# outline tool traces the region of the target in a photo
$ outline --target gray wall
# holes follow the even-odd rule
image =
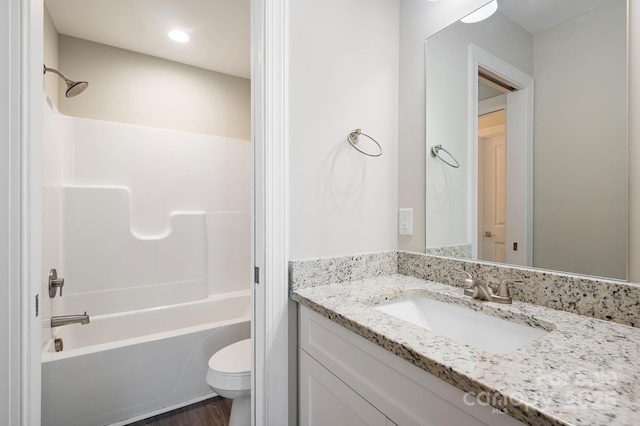
[[[60,83],[59,102],[59,111],[72,116],[202,133],[242,139],[250,139],[250,80],[211,71],[76,38],[59,35],[59,68],[70,79],[89,81],[89,88],[79,96],[69,99],[64,97],[65,85]]]
[[[627,279],[627,218],[628,212],[627,189],[627,48],[621,41],[626,39],[626,0],[616,0],[534,36],[535,116],[534,141],[534,267],[623,279]]]
[[[44,64],[49,68],[58,69],[59,64],[58,51],[58,34],[55,26],[52,20],[46,5],[44,5],[44,41],[43,45],[44,53]],[[56,74],[48,72],[44,76],[44,87],[45,93],[51,100],[56,107],[58,107],[58,91],[59,82],[63,82]]]

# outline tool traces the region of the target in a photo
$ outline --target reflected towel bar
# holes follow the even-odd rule
[[[442,147],[442,145],[435,145],[431,147],[431,153],[432,157],[437,157],[441,160],[446,164],[454,168],[459,168],[460,166],[459,162],[455,159],[451,153]],[[448,161],[439,154],[440,151],[444,151],[450,158],[456,164],[452,164],[452,163]]]

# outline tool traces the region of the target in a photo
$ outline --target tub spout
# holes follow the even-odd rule
[[[83,325],[90,323],[90,319],[89,315],[85,312],[85,313],[81,315],[77,315],[55,316],[51,317],[51,327],[57,327],[72,324],[78,323]]]

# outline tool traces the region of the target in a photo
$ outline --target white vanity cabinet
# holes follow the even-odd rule
[[[477,425],[508,426],[523,425],[518,421],[480,402],[473,397],[346,329],[300,304],[299,315],[299,412],[301,425],[394,425],[473,426]]]

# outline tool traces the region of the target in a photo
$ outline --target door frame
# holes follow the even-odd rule
[[[2,365],[0,373],[8,378],[8,384],[0,388],[3,401],[0,406],[9,424],[36,426],[40,424],[41,385],[40,364],[40,323],[35,304],[41,288],[42,216],[42,113],[43,4],[41,0],[4,1],[0,7],[3,32],[0,53],[7,61],[0,68],[0,93],[6,92],[6,102],[0,105],[0,128],[7,129],[8,144],[0,149],[8,154],[1,159],[6,173],[0,174],[0,195],[2,199],[0,232],[7,235],[0,248],[4,277],[8,284],[0,300],[1,311],[7,313],[0,329],[0,337],[9,344],[1,356]],[[254,177],[252,246],[254,264],[260,268],[260,284],[253,287],[252,334],[254,339],[253,360],[252,425],[290,424],[290,403],[295,397],[289,387],[289,328],[287,264],[288,256],[287,223],[287,157],[286,106],[287,0],[251,0],[252,74],[252,132],[254,141],[253,164]]]
[[[289,384],[295,377],[290,368],[289,333],[288,250],[288,215],[287,154],[288,150],[287,117],[287,76],[288,0],[251,0],[252,31],[252,119],[254,184],[253,189],[253,236],[252,243],[254,264],[258,269],[258,284],[253,285],[252,333],[253,343],[252,425],[284,425],[296,423],[296,389]]]
[[[2,381],[0,388],[0,424],[22,424],[22,391],[27,389],[28,381],[23,373],[24,369],[22,361],[24,350],[21,343],[23,334],[20,325],[23,319],[23,312],[26,305],[22,291],[21,257],[22,239],[20,231],[22,219],[21,198],[21,149],[22,145],[21,118],[20,114],[23,97],[21,90],[21,5],[17,2],[5,1],[0,4],[0,54],[3,60],[0,64],[0,130],[3,136],[0,145],[0,222],[0,271],[3,283],[0,287],[0,338],[3,343],[0,353],[0,377]]]
[[[519,158],[524,158],[521,167],[509,167],[509,159],[507,167],[507,182],[512,182],[513,192],[507,189],[507,197],[520,197],[521,210],[517,214],[525,217],[515,239],[525,241],[519,248],[519,264],[526,266],[533,266],[533,124],[534,102],[534,81],[532,77],[475,45],[470,44],[468,50],[468,85],[469,89],[468,106],[469,121],[468,138],[473,141],[468,160],[471,168],[468,178],[470,214],[468,218],[468,227],[472,245],[472,258],[478,259],[478,189],[476,183],[478,172],[478,76],[479,68],[484,68],[508,80],[518,91],[507,96],[507,140],[524,140],[523,144],[517,150],[507,148],[508,156],[518,154]],[[511,250],[507,246],[507,262],[509,262]],[[511,132],[515,131],[520,134],[510,137]],[[517,126],[512,120],[518,120]]]
[[[42,69],[43,47],[43,2],[36,0],[4,1],[2,5],[3,34],[0,49],[2,57],[7,59],[0,72],[0,80],[8,102],[0,108],[0,128],[7,128],[7,157],[3,156],[4,166],[8,172],[0,178],[4,202],[0,214],[3,218],[2,233],[6,232],[8,244],[1,247],[3,261],[8,258],[5,273],[7,299],[2,298],[3,311],[8,314],[2,326],[0,338],[6,339],[8,362],[1,365],[10,368],[6,399],[2,388],[3,404],[7,404],[6,419],[12,424],[35,426],[40,425],[41,369],[40,344],[41,328],[39,310],[41,281],[42,221],[42,100],[43,74]]]

